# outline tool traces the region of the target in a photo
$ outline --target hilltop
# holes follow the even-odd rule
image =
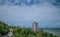
[[[14,29],[13,30],[13,36],[11,37],[59,37],[57,36],[53,36],[53,34],[49,34],[46,32],[41,31],[35,32],[31,30],[33,29],[29,28],[24,28],[26,27],[22,28],[17,26],[10,26],[2,21],[0,21],[0,34],[1,36],[6,35],[9,31],[10,28]]]

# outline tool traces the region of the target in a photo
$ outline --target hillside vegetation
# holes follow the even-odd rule
[[[46,32],[41,31],[35,32],[31,30],[33,29],[29,28],[23,28],[16,26],[10,26],[2,21],[0,21],[0,34],[1,36],[6,35],[9,31],[10,28],[14,29],[13,30],[13,36],[11,37],[56,37],[58,36],[53,36],[53,34],[49,34]]]

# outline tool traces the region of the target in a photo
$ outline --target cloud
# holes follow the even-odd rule
[[[18,26],[22,26],[27,27],[25,26],[30,27],[31,27],[32,22],[35,21],[39,23],[39,28],[41,25],[41,27],[53,25],[60,25],[60,8],[56,8],[56,7],[47,2],[42,3],[41,5],[37,5],[27,6],[9,6],[3,5],[5,6],[0,6],[0,20],[2,20],[10,24],[11,24],[17,25],[18,23]]]
[[[57,7],[60,7],[60,0],[48,0],[46,1]]]
[[[60,0],[0,0],[0,5],[6,5],[10,6],[14,5],[25,6],[29,6],[36,5],[40,5],[44,3],[45,2],[49,3],[54,6],[56,7],[60,7]]]

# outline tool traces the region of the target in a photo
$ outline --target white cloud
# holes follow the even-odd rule
[[[60,17],[59,13],[60,9],[56,8],[50,4],[45,2],[45,4],[44,2],[41,6],[37,5],[39,6],[32,5],[34,6],[0,6],[0,19],[5,21],[14,22],[19,22],[17,23],[22,22],[21,24],[24,24],[24,22],[31,22],[35,20],[36,21],[41,22],[45,24],[49,24],[48,25],[51,23],[53,25],[55,23],[53,23],[55,20],[60,18]],[[52,21],[53,19],[53,22],[51,22],[50,23],[50,19]],[[56,26],[58,24],[57,22]],[[40,24],[40,23],[39,22],[39,24]]]

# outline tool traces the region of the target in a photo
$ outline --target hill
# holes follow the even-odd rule
[[[52,35],[54,34],[49,34],[46,32],[41,31],[35,32],[31,30],[33,29],[29,28],[23,28],[16,26],[10,26],[2,21],[0,21],[0,35],[2,36],[8,34],[10,28],[14,29],[13,30],[13,36],[11,37],[59,37],[57,36]]]

